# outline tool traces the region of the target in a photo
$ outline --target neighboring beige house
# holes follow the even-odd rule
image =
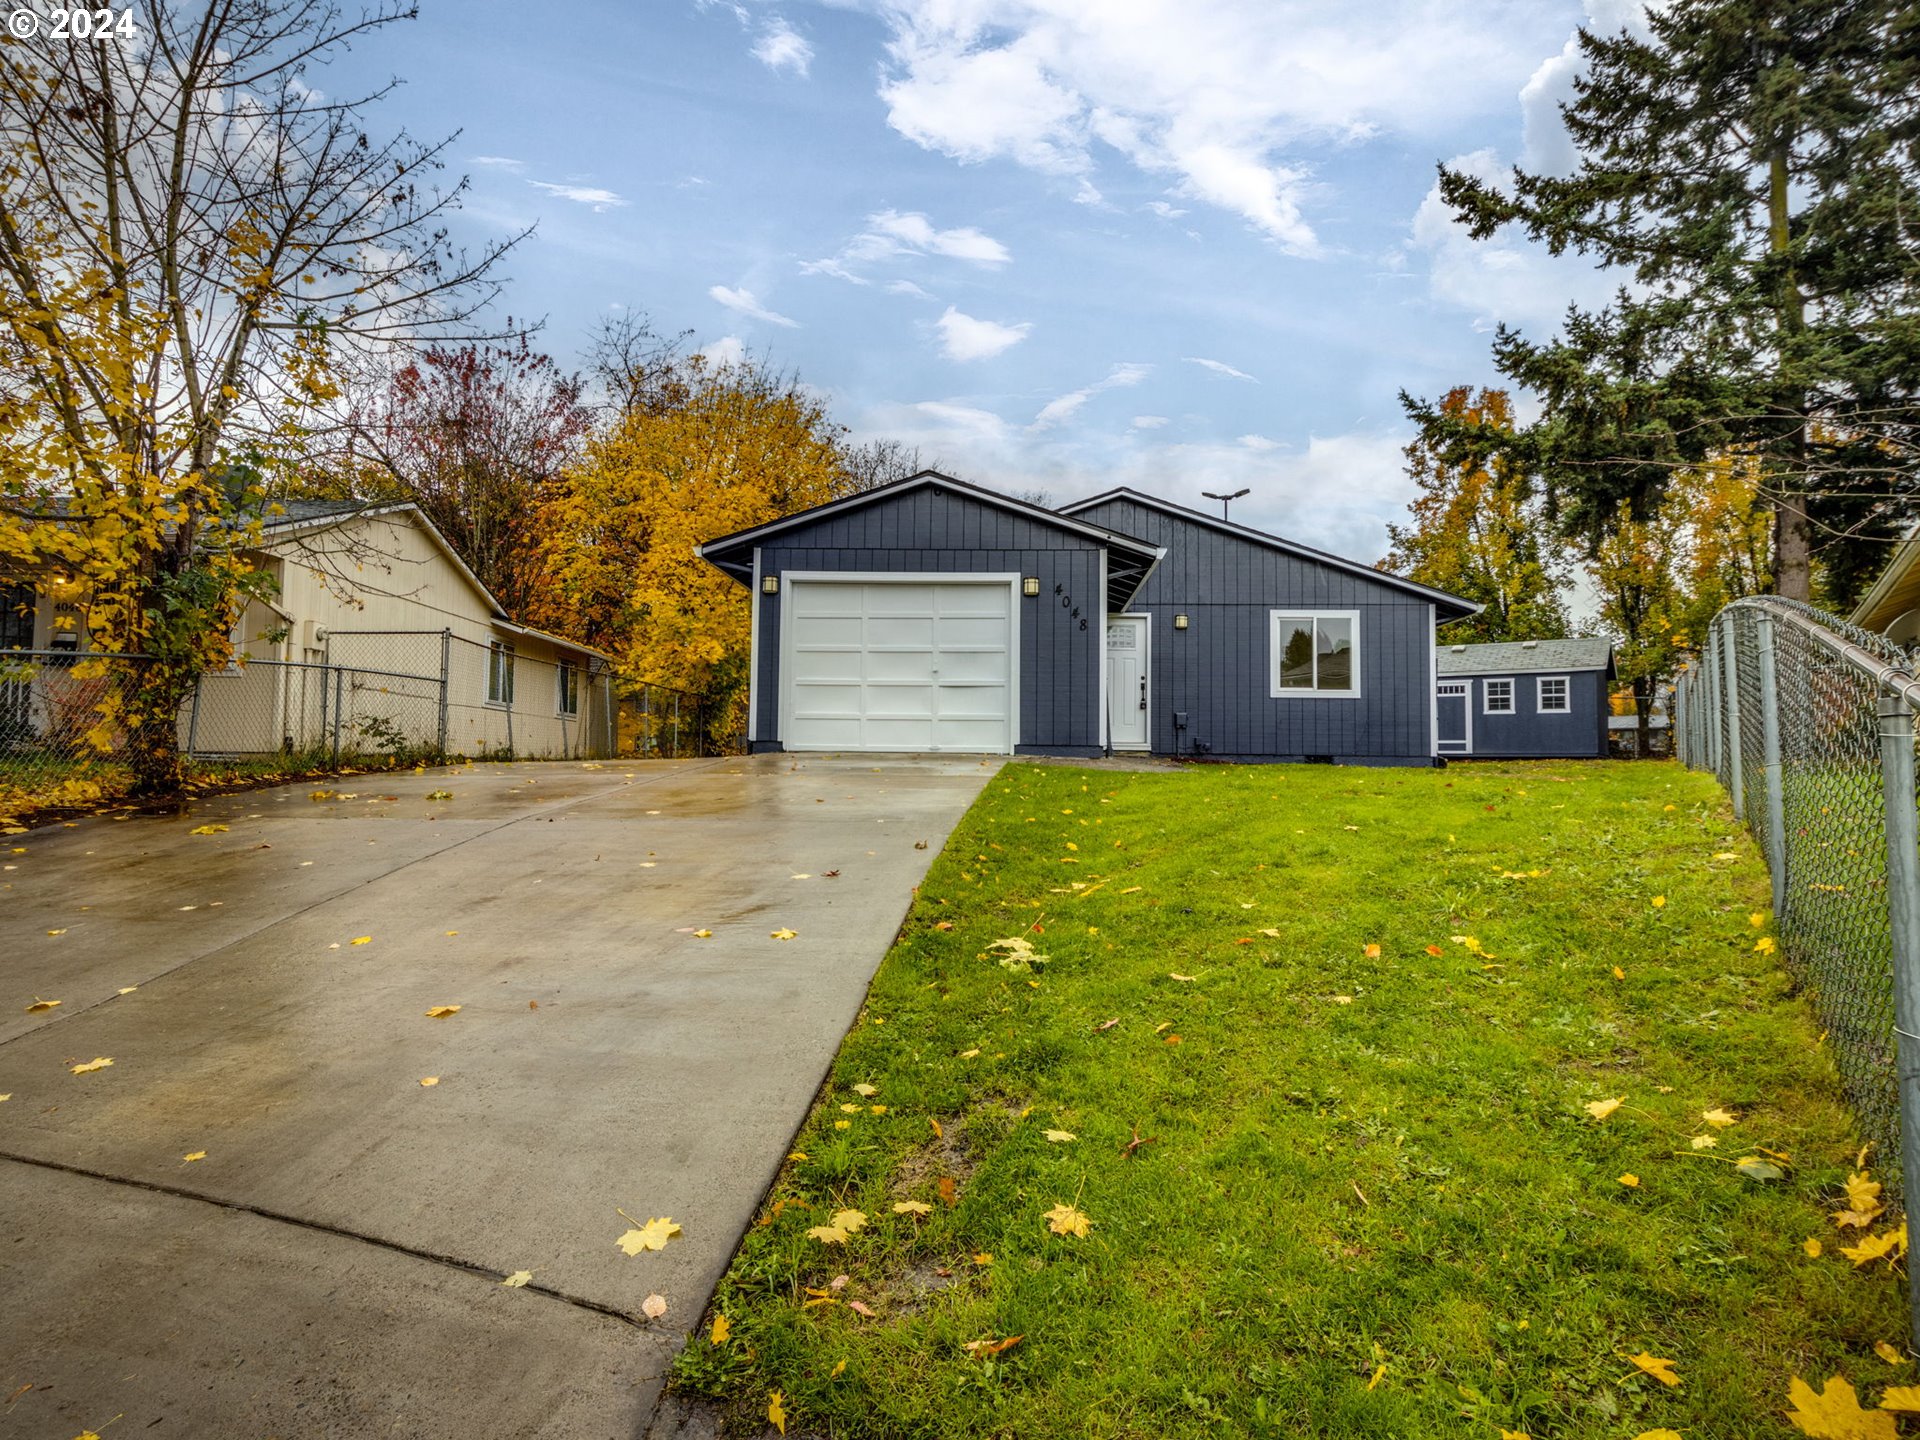
[[[1879,634],[1902,647],[1920,645],[1920,527],[1916,527],[1897,548],[1887,566],[1849,618],[1854,625]]]
[[[417,506],[295,502],[269,520],[255,562],[277,581],[272,599],[251,601],[235,628],[235,664],[205,677],[181,721],[183,743],[196,753],[240,754],[328,747],[364,751],[427,747],[461,755],[582,756],[610,754],[616,736],[609,655],[514,622]],[[57,585],[37,597],[30,638],[19,620],[10,644],[40,651],[86,651],[84,595]]]

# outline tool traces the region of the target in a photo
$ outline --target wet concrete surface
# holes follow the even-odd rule
[[[972,760],[754,758],[750,760],[459,767],[220,797],[173,818],[100,819],[12,838],[0,877],[0,1095],[0,1351],[0,1396],[34,1385],[0,1414],[0,1435],[86,1427],[119,1412],[129,1434],[637,1435],[657,1397],[665,1357],[694,1322],[798,1126],[932,855],[996,765]],[[621,1254],[622,1210],[640,1221],[670,1215],[685,1232],[660,1253]],[[482,1410],[443,1405],[418,1378],[443,1372]],[[595,1380],[566,1388],[568,1350]],[[500,1276],[533,1270],[527,1292],[499,1288]],[[659,1323],[639,1309],[656,1292],[670,1304]],[[114,1065],[77,1076],[70,1067],[100,1057]],[[287,1411],[296,1390],[323,1409]],[[233,1431],[209,1419],[232,1404]],[[440,1353],[465,1334],[457,1365]]]

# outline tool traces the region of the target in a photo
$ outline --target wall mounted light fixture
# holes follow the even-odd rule
[[[1189,617],[1183,613],[1178,613],[1174,618],[1174,628],[1177,630],[1185,630],[1189,628]]]
[[[1022,591],[1025,596],[1031,597],[1038,596],[1040,592],[1040,581],[1038,577],[1032,576],[1023,577],[1022,586]]]
[[[762,577],[761,584],[761,589],[763,593],[771,595],[779,592],[780,584],[778,575],[770,574]]]

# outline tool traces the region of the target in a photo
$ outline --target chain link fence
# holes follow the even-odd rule
[[[334,632],[318,661],[247,659],[201,676],[177,717],[179,747],[191,770],[233,778],[457,758],[572,759],[680,757],[724,750],[728,737],[715,735],[701,696],[648,682],[623,691],[609,669],[544,660],[503,644],[480,644],[445,632]],[[38,810],[92,805],[128,789],[133,777],[117,751],[122,738],[102,723],[107,700],[147,660],[142,656],[20,649],[0,651],[0,816],[15,820]]]
[[[1914,706],[1920,695],[1910,656],[1896,645],[1804,604],[1770,597],[1738,601],[1716,616],[1699,662],[1683,673],[1677,691],[1679,759],[1691,768],[1712,771],[1726,787],[1741,818],[1764,849],[1771,875],[1776,931],[1785,966],[1816,1009],[1847,1095],[1884,1171],[1920,1172],[1914,1153],[1903,1154],[1902,1103],[1900,1036],[1920,1033],[1920,827],[1916,819]],[[1914,1071],[1920,1044],[1908,1040],[1908,1071]]]

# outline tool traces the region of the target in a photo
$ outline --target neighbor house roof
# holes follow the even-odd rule
[[[1468,617],[1481,611],[1482,605],[1374,567],[1204,513],[1129,487],[1119,487],[1060,507],[1062,514],[1072,514],[1100,504],[1123,500],[1153,508],[1186,521],[1275,550],[1373,580],[1426,599],[1436,606],[1436,620],[1445,621]]]
[[[368,504],[354,501],[295,501],[279,501],[283,513],[268,518],[263,539],[267,549],[293,540],[304,533],[332,528],[354,518],[408,517],[423,532],[487,606],[491,624],[499,630],[540,639],[614,664],[614,657],[591,646],[516,623],[419,506],[413,502]]]
[[[1886,567],[1848,618],[1856,626],[1883,634],[1900,616],[1920,606],[1920,526],[1916,526],[1894,552]]]
[[[1437,654],[1439,675],[1496,675],[1522,673],[1600,670],[1611,672],[1614,664],[1611,643],[1604,639],[1565,639],[1519,642],[1470,644],[1442,647]]]
[[[696,547],[696,554],[743,583],[752,583],[753,549],[785,531],[925,488],[937,487],[1105,545],[1108,555],[1108,598],[1111,609],[1124,609],[1166,552],[1162,547],[927,469],[905,479],[711,540]]]

